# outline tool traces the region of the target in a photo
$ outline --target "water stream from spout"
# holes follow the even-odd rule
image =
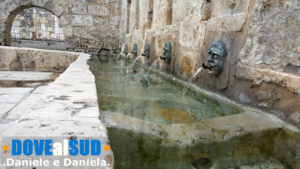
[[[158,59],[156,59],[151,65],[147,73],[146,72],[146,76],[147,78],[149,74],[153,68],[157,66],[158,62]]]
[[[128,53],[126,57],[126,58],[130,58],[129,57],[131,53]]]
[[[118,55],[117,59],[118,61],[121,56],[123,54],[121,53],[119,54]]]
[[[136,63],[141,57],[141,55],[137,57],[136,57],[132,64],[132,69],[134,67]]]
[[[194,72],[190,79],[189,79],[185,85],[184,89],[183,90],[182,95],[186,95],[184,94],[188,91],[187,90],[191,84],[193,80],[203,69],[203,67],[201,67],[197,69],[196,72]]]

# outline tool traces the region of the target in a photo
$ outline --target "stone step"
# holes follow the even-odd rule
[[[0,71],[0,87],[34,87],[39,86],[44,83],[49,82],[55,79],[56,76],[57,75],[52,72],[43,72],[25,71]]]

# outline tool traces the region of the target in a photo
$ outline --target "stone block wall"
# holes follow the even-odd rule
[[[58,40],[62,41],[64,40],[64,36],[62,28],[59,27],[59,22],[58,17],[47,11],[40,8],[27,8],[29,9],[25,9],[18,14],[13,22],[11,33],[11,37],[13,38],[20,39],[30,39],[34,40],[37,39]]]
[[[33,7],[41,8],[50,12],[54,15],[58,17],[60,27],[62,28],[65,39],[66,49],[74,51],[82,51],[92,53],[96,53],[103,49],[107,50],[118,51],[119,49],[119,36],[120,12],[120,0],[25,0],[2,0],[0,3],[0,24],[0,45],[11,45],[11,31],[15,18],[22,10]]]
[[[177,0],[122,0],[121,11],[122,15],[120,21],[120,43],[129,45],[129,52],[134,43],[138,43],[138,55],[142,52],[145,44],[150,41],[151,47],[151,63],[163,53],[164,42],[170,41],[173,47],[172,60],[169,64],[159,59],[159,68],[186,80],[201,66],[208,56],[208,49],[213,42],[222,41],[225,45],[228,52],[223,71],[219,76],[209,75],[206,69],[193,81],[199,86],[224,95],[244,104],[254,106],[270,112],[295,125],[300,127],[300,86],[298,82],[300,77],[299,33],[300,27],[299,22],[300,4],[298,0],[224,0],[189,0],[185,1]]]

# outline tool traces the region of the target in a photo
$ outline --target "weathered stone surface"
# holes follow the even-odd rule
[[[207,29],[210,31],[224,31],[224,32],[228,31],[232,31],[236,32],[241,30],[245,23],[247,15],[246,13],[235,13],[237,14],[229,15],[225,15],[218,17],[211,18],[208,22],[207,20]]]
[[[51,72],[41,72],[25,71],[27,72],[21,71],[0,71],[0,81],[12,81],[10,80],[19,81],[42,81],[51,80],[53,73]]]
[[[62,52],[55,51],[57,56],[60,52],[63,55],[74,55],[74,57],[78,59],[74,62],[52,83],[46,86],[42,86],[31,92],[32,89],[17,88],[7,89],[0,89],[0,95],[5,92],[12,95],[8,96],[10,100],[6,99],[5,106],[10,106],[8,101],[13,101],[14,105],[18,100],[18,104],[9,111],[4,117],[0,111],[0,141],[8,137],[18,137],[22,136],[31,137],[56,137],[69,138],[70,136],[77,137],[98,137],[104,145],[109,143],[106,129],[98,117],[100,114],[98,107],[94,75],[91,73],[87,64],[90,55],[81,53],[81,54]],[[111,166],[105,168],[114,168],[114,159],[112,151],[106,152],[103,151],[103,157],[107,159]],[[45,50],[27,50],[28,53],[33,52],[48,52]],[[28,97],[22,97],[25,92]],[[1,98],[0,99],[0,105],[2,105]],[[20,97],[14,96],[16,95],[20,95]]]
[[[73,3],[72,6],[71,11],[75,14],[87,14],[87,4],[85,3]]]
[[[39,71],[44,71],[61,72],[65,70],[70,63],[74,61],[77,57],[78,54],[69,52],[52,51],[42,50],[27,48],[18,48],[4,47],[0,47],[0,70],[16,70]]]
[[[199,46],[203,46],[205,35],[206,27],[207,29],[206,25],[202,24],[199,25],[197,20],[190,20],[189,21],[181,23],[179,29],[179,43],[181,46],[182,47],[187,48],[191,48],[196,50],[198,49],[199,51]],[[192,32],[194,33],[191,33]]]
[[[75,26],[93,26],[93,17],[91,16],[75,16],[72,22],[72,25]]]
[[[195,82],[200,86],[215,91],[220,92],[241,102],[262,108],[275,114],[288,121],[298,121],[299,103],[295,103],[299,96],[299,75],[300,69],[299,50],[299,16],[300,6],[298,0],[265,0],[261,1],[241,0],[208,1],[204,0],[196,1],[192,0],[188,1],[160,1],[134,0],[130,1],[122,0],[121,7],[122,14],[120,20],[120,42],[131,46],[134,42],[139,44],[138,50],[139,54],[148,41],[151,45],[151,63],[162,54],[163,43],[170,41],[175,49],[172,55],[172,60],[170,64],[165,64],[164,61],[158,60],[159,69],[176,75],[187,80],[197,68],[201,66],[207,58],[208,48],[213,42],[221,41],[226,45],[227,55],[222,74],[218,76],[208,75],[206,70],[202,71]],[[277,96],[259,93],[259,88],[266,83],[270,85],[270,90],[276,92],[281,99],[277,100]],[[295,101],[288,99],[289,96],[296,96]],[[287,100],[292,101],[290,105]]]
[[[250,81],[254,87],[250,87],[246,92],[249,98],[256,98],[251,100],[257,103],[258,106],[267,110],[273,110],[275,114],[289,122],[299,127],[299,110],[300,108],[298,102],[300,92],[299,59],[298,42],[300,25],[295,23],[299,20],[299,1],[290,0],[286,1],[272,1],[266,0],[264,1],[258,1],[254,6],[252,13],[252,18],[249,24],[248,32],[246,42],[240,53],[240,62],[237,66],[236,71],[236,77],[239,79],[246,79]],[[269,85],[268,89],[265,89],[267,84]],[[274,93],[278,93],[278,96],[274,95]]]
[[[7,115],[7,113],[11,110],[20,102],[29,95],[30,95],[33,90],[33,88],[1,88],[0,86],[0,108],[1,106],[0,113],[0,118],[2,118]]]
[[[118,26],[120,21],[120,17],[119,16],[116,16],[112,17],[109,23],[113,26]]]
[[[64,32],[64,36],[67,37],[72,37],[73,33],[73,30],[71,25],[66,26],[63,30]]]
[[[191,165],[191,162],[204,157],[212,161],[214,167],[225,168],[233,168],[237,166],[243,166],[256,164],[269,167],[274,166],[282,167],[291,165],[297,168],[299,164],[292,162],[299,157],[287,155],[293,146],[300,138],[298,133],[288,128],[285,128],[283,123],[280,124],[279,120],[273,117],[259,113],[249,112],[237,115],[207,120],[197,123],[175,124],[159,124],[116,113],[108,112],[104,114],[104,122],[108,130],[108,134],[112,143],[116,161],[115,166],[120,167],[126,167],[143,166],[145,169],[157,167],[168,166],[174,168],[185,168]],[[291,159],[281,163],[277,162],[282,157]],[[134,155],[128,159],[123,156],[129,152]],[[275,159],[275,162],[269,163],[270,158]],[[299,148],[293,152],[299,154]],[[148,155],[142,156],[141,151]],[[288,146],[285,144],[287,139]],[[126,148],[122,145],[128,145]]]
[[[224,0],[222,1],[216,1],[212,3],[212,16],[216,16],[217,17],[225,15],[239,13],[244,12],[249,10],[249,7],[251,3],[251,0]],[[254,2],[253,0],[252,2]]]
[[[1,110],[0,111],[0,118],[1,118],[6,115],[6,113],[10,111],[15,105],[16,104],[10,103],[0,103]]]
[[[292,92],[294,92],[300,94],[300,76],[298,75],[290,74],[283,72],[275,71],[275,70],[257,67],[254,67],[241,64],[238,64],[236,72],[236,76],[239,78],[251,80],[256,84],[259,84],[263,82],[273,83],[283,87],[286,88]]]
[[[171,1],[156,1],[154,0],[153,3],[153,11],[154,9],[153,13],[152,28],[157,29],[161,29],[165,26],[173,24],[172,23],[172,5]],[[130,17],[132,17],[131,15]]]
[[[104,17],[109,15],[110,14],[109,12],[109,8],[103,6],[97,5],[89,5],[88,8],[88,13],[92,15],[100,16],[104,16]]]
[[[118,50],[119,42],[113,40],[119,37],[119,32],[117,32],[113,29],[102,29],[102,27],[108,27],[112,24],[119,29],[120,4],[118,0],[110,1],[100,1],[82,0],[78,1],[72,0],[42,0],[44,1],[36,0],[23,1],[9,0],[0,1],[0,10],[1,8],[0,19],[4,22],[0,22],[0,44],[11,45],[11,29],[15,16],[25,8],[34,7],[45,9],[58,17],[63,32],[65,37],[65,49],[77,51],[77,50],[86,51],[90,51],[98,48],[99,50],[103,47],[102,44],[106,41],[108,47],[113,50]],[[96,43],[90,42],[88,38],[93,36],[88,31],[84,37],[76,31],[73,30],[79,26],[86,30],[91,28],[98,29],[100,36],[97,36]],[[102,16],[104,21],[105,20],[110,22],[94,23],[95,18]],[[35,35],[28,32],[34,30],[29,30],[24,33],[25,37],[33,38]],[[63,36],[57,36],[51,31],[48,36],[52,38],[59,38]],[[85,43],[87,47],[83,48],[80,44]]]
[[[21,101],[24,96],[29,94],[33,89],[31,88],[0,88],[0,95],[1,93],[0,99],[0,103],[15,104],[16,104],[20,101]]]
[[[269,65],[271,64],[288,65],[288,64],[300,66],[300,57],[299,48],[300,36],[299,34],[300,30],[300,26],[298,23],[300,22],[300,18],[299,14],[300,10],[300,3],[298,0],[278,1],[265,0],[263,1],[258,1],[255,6],[252,13],[252,20],[250,24],[247,38],[246,43],[240,54],[241,59],[242,63],[250,65],[255,65],[264,64]]]
[[[172,16],[173,14],[172,19],[172,23],[175,24],[185,19],[186,14],[188,9],[187,7],[188,5],[186,1],[178,0],[173,0],[172,11],[173,9]]]

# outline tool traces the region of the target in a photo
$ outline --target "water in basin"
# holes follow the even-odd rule
[[[187,91],[186,95],[181,95],[185,84],[180,84],[175,78],[173,79],[167,78],[158,73],[151,72],[147,77],[148,69],[137,64],[136,64],[132,70],[132,63],[123,60],[111,59],[100,59],[94,58],[91,62],[91,67],[96,77],[97,90],[98,94],[99,104],[101,111],[119,113],[134,117],[153,122],[162,123],[189,123],[196,122],[219,116],[233,115],[241,112],[241,109],[226,102],[211,98],[200,92],[196,92],[192,90]]]
[[[284,144],[290,141],[282,141],[281,137],[285,139],[290,138],[283,134],[278,134],[285,131],[279,129],[263,130],[259,132],[251,132],[247,133],[244,129],[239,127],[240,123],[230,125],[225,129],[222,125],[216,128],[212,127],[215,123],[203,122],[199,121],[222,116],[237,114],[243,112],[243,108],[240,108],[225,99],[219,98],[214,95],[193,86],[189,87],[184,95],[181,94],[186,83],[173,77],[157,71],[152,71],[147,75],[149,69],[141,65],[137,64],[132,68],[132,63],[122,60],[113,59],[109,57],[103,56],[98,58],[94,58],[90,62],[91,70],[95,73],[99,104],[102,113],[103,121],[106,125],[111,146],[114,153],[114,167],[120,169],[196,169],[200,168],[215,169],[242,168],[240,169],[273,168],[281,169],[285,168],[280,161],[274,148],[277,144],[273,138],[277,138]],[[244,113],[237,116],[226,117],[240,120]],[[211,122],[219,119],[211,119]],[[274,158],[275,162],[269,160]],[[285,145],[282,149],[286,149]]]

